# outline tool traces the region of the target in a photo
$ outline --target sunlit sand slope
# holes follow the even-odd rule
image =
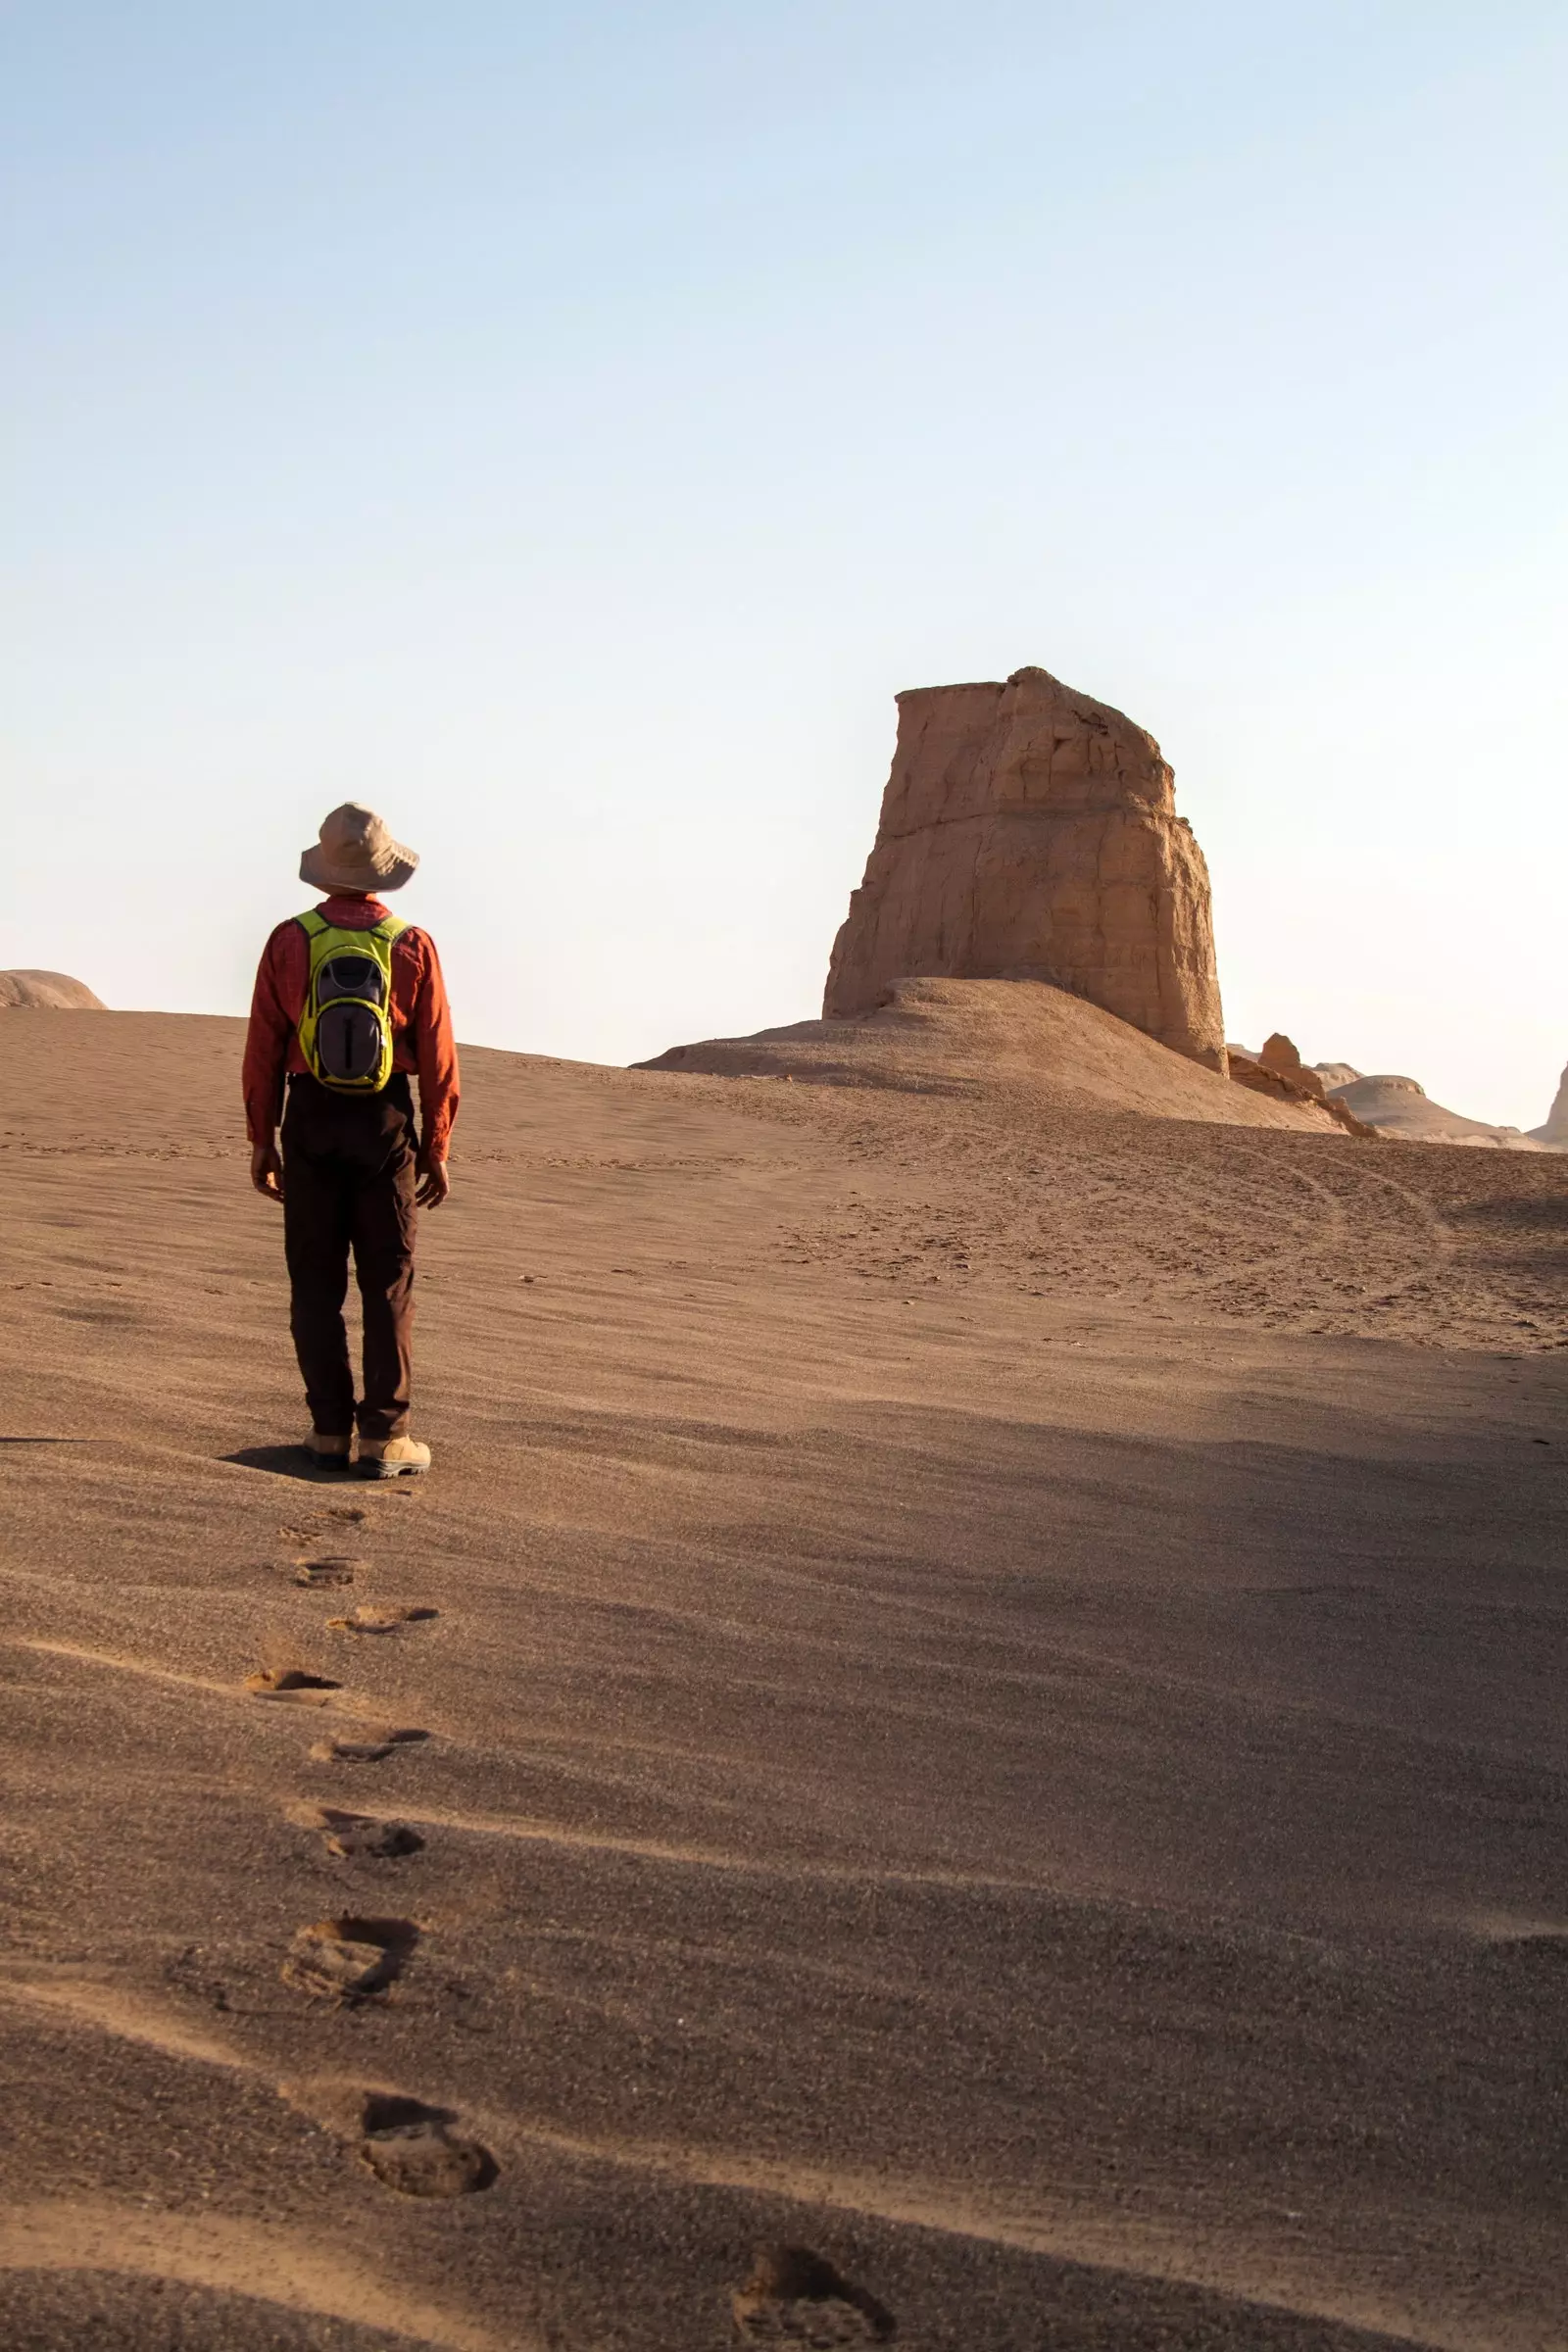
[[[895,982],[885,1004],[861,1016],[800,1023],[748,1036],[675,1047],[642,1067],[725,1075],[769,1075],[808,1081],[999,1099],[1039,1107],[1136,1111],[1148,1116],[1342,1135],[1327,1114],[1250,1094],[1086,1001],[1057,988],[1034,981],[917,979]]]
[[[239,1023],[106,1014],[0,1034],[5,1292],[0,2016],[0,2342],[52,2346],[718,2348],[726,2343],[896,2340],[928,2352],[1560,2345],[1566,1886],[1563,1162],[1018,1103],[468,1056],[455,1198],[423,1230],[418,1416],[437,1473],[413,1489],[301,1477],[276,1216],[249,1193],[234,1113]],[[811,2246],[854,2293],[791,2305],[743,2288],[760,2242]]]

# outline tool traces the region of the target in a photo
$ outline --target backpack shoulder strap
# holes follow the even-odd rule
[[[375,927],[376,933],[390,945],[412,927],[405,919],[389,913]]]
[[[318,909],[312,908],[300,913],[294,919],[306,934],[307,938],[314,940],[330,928]]]

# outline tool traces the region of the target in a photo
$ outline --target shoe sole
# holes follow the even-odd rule
[[[430,1466],[418,1464],[384,1464],[378,1460],[362,1458],[356,1465],[360,1477],[373,1480],[388,1481],[403,1477],[414,1477],[426,1475]]]

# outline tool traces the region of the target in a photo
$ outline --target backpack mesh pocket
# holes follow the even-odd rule
[[[316,1050],[321,1077],[330,1082],[367,1085],[378,1074],[383,1053],[383,1032],[380,1011],[366,1003],[340,1000],[322,1004],[316,1028]]]

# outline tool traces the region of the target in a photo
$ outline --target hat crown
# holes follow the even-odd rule
[[[368,858],[373,860],[384,852],[390,840],[389,828],[379,814],[366,805],[350,802],[331,811],[321,824],[318,837],[323,848],[334,858]]]
[[[395,840],[381,815],[362,803],[348,802],[329,812],[320,825],[318,843],[303,855],[300,877],[318,889],[374,892],[379,889],[397,889],[407,882],[418,863],[416,855]]]

